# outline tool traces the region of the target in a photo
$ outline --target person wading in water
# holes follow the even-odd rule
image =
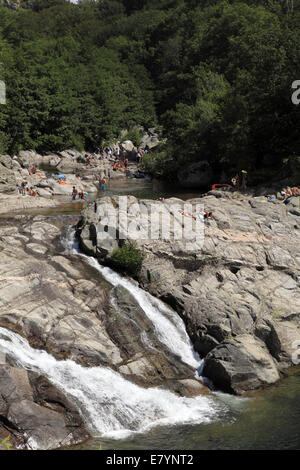
[[[105,191],[106,189],[106,178],[104,177],[102,177],[99,182],[101,186],[102,191]]]

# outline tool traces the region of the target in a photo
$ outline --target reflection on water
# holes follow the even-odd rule
[[[113,180],[109,181],[106,192],[99,191],[98,193],[90,193],[87,199],[89,203],[100,197],[109,196],[120,196],[131,195],[143,199],[157,199],[160,197],[168,198],[169,197],[177,197],[183,200],[191,199],[201,196],[202,192],[193,192],[169,185],[161,181],[151,181],[147,179],[126,179],[122,180]],[[14,212],[13,215],[18,215],[22,214],[35,216],[39,215],[44,216],[52,216],[64,214],[69,215],[79,215],[87,203],[81,200],[71,201],[71,196],[55,196],[55,200],[60,204],[56,207],[50,208],[40,208],[26,209]],[[9,214],[1,214],[0,218],[7,218]]]
[[[132,195],[138,198],[145,199],[157,199],[161,197],[167,198],[171,197],[175,197],[186,200],[198,197],[202,195],[204,191],[198,190],[187,190],[176,185],[159,180],[139,179],[125,179],[117,181],[111,180],[108,185],[105,195],[109,196],[114,195]],[[104,193],[100,193],[101,196]]]

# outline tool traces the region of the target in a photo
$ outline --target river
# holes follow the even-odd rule
[[[210,395],[189,399],[177,397],[171,392],[155,389],[146,390],[125,380],[118,374],[103,367],[87,369],[71,361],[57,361],[50,355],[45,352],[34,350],[23,340],[14,333],[6,333],[4,329],[0,329],[0,350],[10,353],[21,366],[44,374],[76,403],[90,430],[95,437],[74,448],[83,450],[92,449],[114,450],[169,449],[175,450],[260,449],[300,449],[300,402],[298,398],[300,393],[300,368],[289,375],[273,386],[265,390],[253,393],[244,398],[240,398],[217,392]],[[87,262],[98,270],[105,279],[113,285],[121,284],[131,291],[155,326],[159,339],[171,350],[180,351],[182,359],[199,371],[202,362],[194,353],[181,321],[171,310],[142,290],[134,283],[99,265],[94,259],[83,256]],[[154,190],[151,181],[131,180],[123,182],[113,182],[104,195],[122,195],[129,194],[144,198],[152,198],[174,196],[186,199],[199,196],[199,193],[184,192],[155,185]],[[82,205],[65,201],[61,208],[26,211],[33,215],[42,215],[53,217],[79,213]],[[68,249],[72,251],[76,248],[71,243]],[[172,335],[166,333],[172,331]]]

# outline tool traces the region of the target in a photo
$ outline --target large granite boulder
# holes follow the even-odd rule
[[[203,374],[211,380],[216,388],[232,393],[238,394],[267,385],[273,384],[280,378],[275,359],[271,357],[268,350],[263,342],[250,335],[240,335],[237,339],[225,340],[210,352],[206,358],[203,370]]]
[[[26,167],[32,165],[36,165],[44,162],[48,164],[47,159],[46,159],[35,151],[33,150],[22,150],[24,151],[20,151],[18,155],[18,159],[21,163],[23,167]]]
[[[156,386],[161,386],[172,389],[180,394],[190,396],[190,387],[193,386],[194,394],[199,394],[203,392],[204,388],[202,384],[194,378],[195,372],[192,368],[181,362],[180,358],[172,353],[158,340],[156,332],[152,323],[130,293],[123,287],[118,286],[113,289],[112,295],[113,297],[113,302],[111,306],[111,313],[106,317],[107,330],[114,343],[118,345],[123,359],[123,363],[119,370],[124,375],[147,387],[151,385]],[[185,389],[184,380],[187,380],[188,387]]]
[[[121,143],[121,147],[128,152],[131,152],[133,150],[134,146],[134,145],[131,140],[127,140],[122,142]]]
[[[20,8],[22,0],[1,0],[1,3],[6,7],[13,10],[18,10]]]

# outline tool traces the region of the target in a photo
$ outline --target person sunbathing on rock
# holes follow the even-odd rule
[[[288,199],[288,198],[293,196],[293,195],[292,191],[290,187],[286,187],[288,188],[284,188],[284,190],[280,193],[285,196],[284,197],[283,202],[286,203],[286,202]]]
[[[38,195],[37,192],[32,188],[34,187],[30,187],[28,191],[28,195],[35,197]]]
[[[179,211],[182,216],[186,216],[191,217],[194,219],[196,219],[196,216],[194,214],[187,212],[186,212],[182,209],[179,210]]]
[[[212,211],[208,211],[204,210],[202,211],[196,213],[196,215],[201,219],[199,220],[203,221],[210,219],[213,219],[213,215]]]
[[[204,218],[207,219],[213,219],[213,212],[211,211],[204,211]]]

